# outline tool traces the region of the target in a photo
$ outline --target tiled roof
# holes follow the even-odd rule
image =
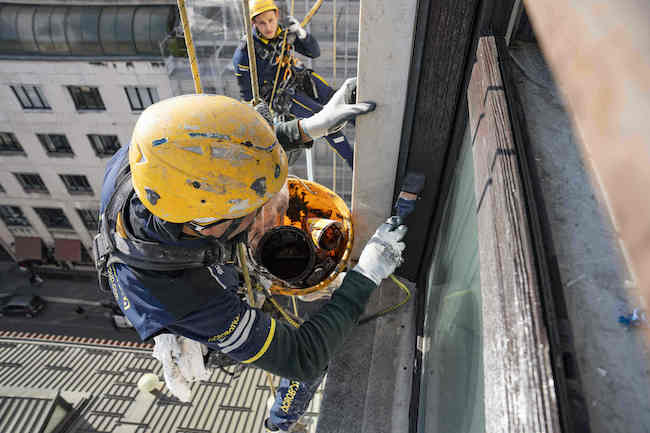
[[[13,396],[0,397],[0,418],[4,419],[3,413],[9,410],[14,414],[28,403],[32,414],[44,412],[47,402],[34,399],[20,406],[15,390],[38,390],[86,393],[93,396],[75,423],[66,432],[104,432],[127,433],[152,432],[175,433],[255,433],[263,431],[262,423],[266,415],[266,401],[271,395],[266,372],[249,367],[236,379],[221,370],[214,369],[208,380],[195,383],[192,388],[193,398],[191,403],[183,403],[172,397],[166,388],[155,394],[138,392],[137,383],[142,374],[152,372],[162,377],[161,366],[151,355],[151,350],[111,347],[74,343],[34,341],[0,337],[0,390],[14,390]],[[321,398],[319,391],[308,411],[309,416],[316,417]],[[11,429],[13,433],[33,431]],[[275,378],[275,386],[280,379]]]

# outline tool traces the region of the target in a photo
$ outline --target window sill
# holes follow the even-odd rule
[[[93,196],[95,192],[91,191],[69,191],[67,192],[71,195],[78,196],[84,196],[82,195],[89,196]]]
[[[80,108],[76,108],[76,110],[79,114],[90,113],[105,112],[106,110],[106,108],[101,108],[93,109],[87,108],[89,109]]]
[[[51,112],[53,111],[51,107],[38,108],[36,107],[22,107],[24,111],[29,112]]]
[[[76,154],[72,153],[68,153],[50,152],[46,152],[46,153],[48,157],[59,158],[74,158]]]
[[[27,157],[27,154],[23,151],[0,151],[0,156],[20,156]]]

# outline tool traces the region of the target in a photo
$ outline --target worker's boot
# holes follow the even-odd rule
[[[307,419],[302,419],[297,422],[291,425],[287,431],[291,433],[312,433],[313,429],[311,428],[312,424],[311,420]],[[264,426],[267,432],[278,432],[282,431],[280,428],[272,423],[268,417],[264,422]]]

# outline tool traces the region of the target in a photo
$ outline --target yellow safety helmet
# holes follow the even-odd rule
[[[135,126],[129,152],[129,158],[133,185],[140,200],[153,214],[166,221],[180,223],[195,220],[229,219],[238,218],[253,212],[269,200],[285,184],[288,168],[287,157],[268,122],[250,106],[225,96],[197,94],[173,97],[151,105],[140,116]]]
[[[249,2],[250,14],[250,18],[252,21],[254,17],[262,13],[272,10],[278,11],[279,9],[273,0],[250,0]]]

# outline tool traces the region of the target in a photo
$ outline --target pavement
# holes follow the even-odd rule
[[[76,337],[109,339],[123,341],[141,342],[135,330],[115,327],[112,318],[113,312],[109,306],[112,299],[111,293],[101,293],[95,278],[51,278],[43,277],[43,283],[36,286],[29,283],[29,271],[20,271],[15,263],[0,262],[0,295],[13,293],[38,295],[46,301],[47,305],[43,312],[32,318],[8,316],[0,317],[0,329],[7,331],[30,332]]]

